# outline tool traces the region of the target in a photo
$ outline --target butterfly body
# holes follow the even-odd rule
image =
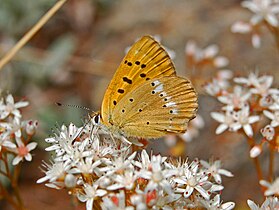
[[[198,107],[197,100],[197,95],[192,85],[189,80],[176,76],[174,66],[170,58],[167,53],[159,43],[149,36],[144,36],[132,46],[120,65],[108,87],[104,97],[98,123],[104,127],[114,135],[117,136],[141,138],[157,138],[169,134],[181,133],[186,132],[188,121],[194,118]]]

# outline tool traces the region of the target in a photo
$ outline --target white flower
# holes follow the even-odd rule
[[[260,208],[258,205],[257,205],[251,200],[247,200],[247,202],[251,210],[275,210],[279,209],[279,205],[278,198],[276,197],[267,197],[263,204],[262,204]]]
[[[12,141],[11,143],[10,137],[10,133],[6,131],[2,133],[0,131],[0,152],[2,151],[3,147],[9,149],[15,149],[16,147],[16,143],[15,145]]]
[[[229,177],[233,177],[233,174],[231,172],[221,168],[221,162],[220,160],[216,160],[216,161],[210,163],[206,161],[202,160],[200,160],[201,165],[205,168],[206,172],[210,173],[218,184],[221,184],[222,180],[221,179],[221,175],[223,175]]]
[[[214,198],[210,200],[206,200],[199,198],[198,199],[206,209],[215,210],[230,210],[234,208],[235,207],[235,203],[234,202],[230,202],[222,203],[220,197],[220,196],[218,193]]]
[[[15,116],[16,117],[21,118],[21,115],[19,110],[17,109],[28,106],[29,103],[25,101],[21,101],[16,103],[15,104],[13,96],[10,93],[6,98],[6,104],[2,103],[0,103],[0,119],[4,119],[5,118],[11,114]]]
[[[270,183],[264,180],[260,180],[260,184],[265,187],[267,187],[267,189],[264,193],[265,196],[278,195],[279,195],[279,178],[277,177],[274,181],[273,183]]]
[[[22,132],[21,133],[22,123],[20,118],[14,118],[13,117],[12,122],[8,123],[9,122],[0,122],[0,126],[4,128],[9,131],[10,135],[14,134],[17,138],[21,138]]]
[[[263,97],[270,94],[278,94],[279,92],[279,90],[277,89],[271,88],[271,86],[273,82],[273,78],[274,77],[265,75],[265,76],[260,77],[261,79],[254,83],[254,87],[250,89],[251,93],[261,95]]]
[[[272,120],[270,125],[273,127],[277,127],[279,124],[279,111],[276,111],[272,113],[272,112],[265,110],[263,112],[265,116],[269,118],[271,120]]]
[[[104,167],[99,170],[106,172],[106,176],[110,176],[116,173],[127,170],[133,170],[134,168],[133,164],[132,166],[132,161],[136,155],[136,152],[135,152],[129,156],[127,155],[130,155],[126,152],[119,154],[119,156],[118,157],[114,157],[110,159],[104,159],[103,161],[107,166]]]
[[[166,192],[171,195],[173,192],[171,186],[171,185],[168,179],[176,174],[176,170],[169,169],[165,169],[163,165],[164,159],[164,158],[159,155],[155,156],[153,155],[151,158],[150,164],[147,164],[150,166],[146,169],[145,167],[140,170],[138,174],[138,176],[143,178],[149,180],[149,181],[145,189],[145,191],[152,191],[158,189],[160,187]]]
[[[87,174],[92,174],[92,173],[97,171],[97,173],[99,172],[98,167],[102,162],[99,160],[93,161],[93,157],[91,155],[90,157],[86,157],[79,159],[80,160],[75,162],[77,163],[71,165],[75,167],[71,169],[70,168],[69,173],[78,174],[76,173]]]
[[[266,125],[265,127],[260,130],[263,136],[264,138],[265,136],[265,139],[269,141],[273,139],[275,134],[275,129],[270,125]]]
[[[242,21],[238,21],[236,22],[232,25],[231,30],[234,33],[240,33],[244,34],[249,33],[252,31],[253,25],[252,27],[251,23],[247,23]]]
[[[24,124],[26,124],[25,129],[26,129],[26,133],[29,135],[34,135],[37,129],[38,125],[38,121],[34,121],[30,120],[29,121]]]
[[[34,150],[36,148],[37,144],[36,142],[32,142],[27,144],[27,145],[24,144],[21,139],[16,137],[17,147],[16,149],[12,149],[17,155],[13,160],[12,164],[15,165],[16,165],[21,161],[24,159],[27,161],[31,161],[32,159],[32,154],[31,156],[30,151]]]
[[[252,147],[250,151],[250,156],[251,158],[255,158],[260,155],[262,151],[262,147],[258,145],[256,145]]]
[[[226,130],[228,129],[231,130],[236,130],[240,128],[239,126],[237,127],[236,128],[235,123],[234,112],[230,110],[226,110],[226,112],[224,113],[213,112],[211,113],[211,117],[220,123],[221,123],[217,128],[215,132],[217,133],[215,134],[220,134]]]
[[[83,187],[84,193],[81,193],[81,192],[77,194],[78,199],[82,202],[86,202],[86,210],[93,210],[93,205],[94,199],[98,198],[96,197],[101,197],[103,196],[107,193],[106,190],[100,189],[98,189],[98,185],[92,184],[94,185],[92,185],[85,183]]]
[[[218,68],[221,68],[226,66],[229,64],[229,60],[226,57],[222,56],[217,56],[218,52],[219,52],[219,48],[218,46],[214,44],[210,45],[203,49],[198,47],[194,41],[190,40],[191,41],[188,41],[185,47],[185,52],[188,58],[188,61],[192,63],[191,65],[199,65],[202,63],[207,63],[209,62],[214,66]]]
[[[254,25],[250,23],[248,23],[241,21],[237,21],[232,25],[231,30],[234,33],[238,33],[245,34],[250,33],[252,37],[251,38],[252,44],[254,48],[259,48],[261,45],[261,39],[260,34],[258,28]]]
[[[253,137],[253,131],[251,125],[252,124],[260,120],[260,117],[256,115],[252,116],[248,116],[250,115],[250,109],[248,104],[245,104],[242,108],[242,109],[237,112],[236,111],[235,119],[237,120],[234,124],[234,126],[232,126],[233,130],[234,131],[238,130],[238,129],[243,128],[243,129],[247,136],[251,137],[252,135]],[[235,127],[236,129],[234,129]]]
[[[201,196],[208,200],[210,197],[210,193],[205,189],[201,186],[211,185],[211,182],[207,181],[208,179],[208,175],[203,173],[197,173],[199,168],[199,166],[195,161],[192,167],[191,165],[188,169],[186,164],[186,166],[183,171],[183,175],[178,176],[172,179],[177,185],[175,192],[179,193],[183,193],[183,196],[186,198],[190,197],[194,191],[195,190],[201,194]]]
[[[228,105],[228,106],[232,106],[234,108],[239,108],[243,106],[250,97],[251,95],[251,93],[246,91],[240,86],[234,86],[233,93],[226,94],[226,95],[224,94],[218,97],[217,99],[221,102]]]
[[[223,90],[224,89],[220,86],[219,81],[214,78],[213,78],[212,82],[210,82],[206,83],[203,87],[207,94],[208,94],[212,96],[216,96],[220,94]]]
[[[279,4],[274,2],[273,0],[246,0],[248,1],[243,1],[241,5],[246,8],[247,8],[253,12],[254,14],[251,19],[251,23],[255,25],[259,23],[264,20],[272,26],[277,27],[278,25],[278,20],[276,15],[279,13]]]
[[[279,110],[279,93],[277,94],[271,94],[273,103],[268,107],[270,110]]]
[[[43,163],[45,164],[43,164],[45,176],[36,181],[38,182],[36,183],[42,183],[48,180],[51,183],[58,183],[55,181],[59,180],[62,180],[66,175],[66,171],[70,170],[69,169],[69,166],[65,166],[65,164],[61,162],[57,162],[52,164]]]
[[[108,190],[114,190],[124,188],[128,190],[132,190],[135,185],[135,182],[138,177],[134,172],[133,170],[127,171],[126,169],[123,174],[117,174],[114,176],[112,176],[112,180],[113,179],[115,183],[110,186],[107,187]]]
[[[257,72],[251,72],[248,76],[248,78],[244,77],[238,77],[234,78],[234,82],[238,83],[239,84],[244,84],[249,87],[252,86],[256,86],[260,84],[260,83],[264,83],[268,82],[269,83],[273,80],[272,76],[262,75],[264,76],[259,76]]]
[[[90,155],[90,152],[84,152],[85,147],[87,144],[86,140],[87,141],[89,139],[85,139],[82,141],[76,139],[80,135],[83,128],[78,128],[73,124],[71,123],[68,128],[64,125],[62,125],[60,133],[55,137],[51,137],[44,140],[48,143],[49,143],[53,144],[45,149],[47,151],[55,151],[56,155],[55,161],[64,161],[68,163],[66,164],[73,164],[77,163],[80,159],[89,155]]]
[[[212,96],[216,96],[221,95],[224,93],[226,93],[227,88],[231,85],[230,84],[228,80],[232,78],[233,74],[232,75],[232,71],[225,69],[224,69],[217,72],[216,77],[213,78],[211,82],[205,84],[203,88],[204,88],[207,93]]]

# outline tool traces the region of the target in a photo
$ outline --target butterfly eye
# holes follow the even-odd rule
[[[100,120],[100,114],[98,114],[93,117],[93,121],[95,124],[99,124]]]

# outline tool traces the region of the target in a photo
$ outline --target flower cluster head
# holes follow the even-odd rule
[[[46,186],[58,189],[66,189],[81,202],[86,203],[86,210],[97,209],[133,209],[137,210],[152,209],[174,209],[195,208],[199,207],[206,208],[211,205],[213,209],[234,209],[234,202],[222,203],[220,196],[220,192],[225,188],[222,186],[221,175],[230,177],[233,175],[229,171],[222,169],[219,161],[212,163],[196,160],[192,161],[178,161],[159,155],[149,155],[146,150],[134,152],[132,146],[112,136],[96,125],[88,123],[82,127],[78,127],[72,124],[68,126],[63,125],[54,136],[46,139],[45,141],[51,145],[45,149],[54,154],[53,159],[48,163],[43,163],[45,176],[39,179],[38,183],[46,182]]]
[[[5,97],[1,97],[0,100],[0,153],[10,153],[14,155],[14,158],[12,162],[13,166],[18,164],[25,159],[27,161],[31,161],[32,157],[30,153],[38,144],[35,142],[30,142],[30,141],[36,130],[38,125],[37,121],[27,120],[29,121],[22,121],[22,115],[20,109],[29,105],[28,101],[23,101],[15,102],[13,97],[10,93]]]
[[[213,91],[206,86],[205,87],[205,91],[209,94],[217,98],[223,105],[220,111],[211,113],[212,118],[220,123],[216,130],[216,134],[220,134],[227,130],[234,132],[239,131],[243,131],[245,135],[251,138],[254,134],[253,125],[256,123],[261,124],[262,128],[260,131],[263,137],[262,141],[259,145],[255,145],[250,152],[250,157],[256,157],[262,152],[262,143],[267,141],[275,145],[274,149],[278,150],[278,146],[275,139],[278,137],[279,113],[279,107],[278,103],[279,95],[279,89],[272,88],[273,78],[272,76],[265,75],[261,76],[256,73],[251,73],[246,77],[235,77],[227,87],[223,88],[221,86],[217,87],[218,91]],[[271,123],[266,125],[262,125],[266,121]],[[229,80],[223,79],[227,82]],[[214,82],[214,78],[212,82]]]
[[[231,28],[232,32],[237,33],[245,34],[248,33],[252,35],[252,44],[255,48],[259,48],[261,44],[261,40],[260,36],[261,34],[260,27],[264,25],[268,27],[269,28],[275,28],[279,26],[278,16],[279,12],[279,2],[276,0],[246,0],[241,3],[242,7],[243,7],[251,11],[253,14],[249,22],[242,21],[238,21],[233,24]]]

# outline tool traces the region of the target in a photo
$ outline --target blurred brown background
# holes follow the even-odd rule
[[[251,13],[240,6],[241,0],[102,0],[69,0],[64,6],[14,58],[0,73],[0,88],[6,92],[12,92],[18,101],[24,96],[31,102],[30,106],[23,110],[24,119],[37,119],[39,123],[39,130],[35,140],[41,145],[34,152],[34,162],[24,164],[20,187],[27,209],[59,209],[68,210],[77,209],[66,192],[49,189],[44,186],[35,183],[37,179],[43,176],[39,168],[42,160],[47,160],[48,156],[44,150],[44,139],[51,134],[51,128],[58,124],[74,122],[79,126],[87,112],[76,108],[60,107],[56,106],[55,102],[85,106],[93,110],[99,110],[104,92],[115,71],[124,55],[124,49],[133,43],[135,39],[147,34],[161,36],[162,44],[176,52],[175,64],[179,75],[189,76],[192,70],[186,69],[184,48],[187,40],[195,40],[199,46],[204,47],[210,44],[218,44],[220,48],[220,54],[226,56],[230,61],[228,68],[234,71],[237,75],[247,75],[252,71],[273,74],[278,85],[278,51],[272,36],[268,31],[263,30],[262,39],[262,47],[256,50],[252,47],[249,35],[234,34],[230,32],[231,25],[238,20],[249,20]],[[222,195],[223,201],[233,201],[237,203],[236,209],[247,209],[246,199],[251,199],[257,202],[264,201],[261,197],[254,167],[248,155],[249,150],[245,140],[234,134],[214,135],[217,123],[210,117],[209,113],[218,109],[218,103],[210,97],[206,96],[201,92],[199,100],[200,105],[199,112],[205,120],[205,125],[199,137],[186,144],[186,155],[192,159],[196,157],[207,160],[212,157],[221,159],[225,168],[233,172],[234,178],[223,178],[225,188]],[[55,2],[54,0],[1,0],[0,7],[0,55],[2,55],[16,43],[39,19]],[[163,141],[154,141],[151,145],[155,153],[160,152],[167,155]],[[208,75],[216,74],[216,68],[208,69]],[[11,209],[2,202],[0,209]],[[264,158],[262,164],[267,165]]]

